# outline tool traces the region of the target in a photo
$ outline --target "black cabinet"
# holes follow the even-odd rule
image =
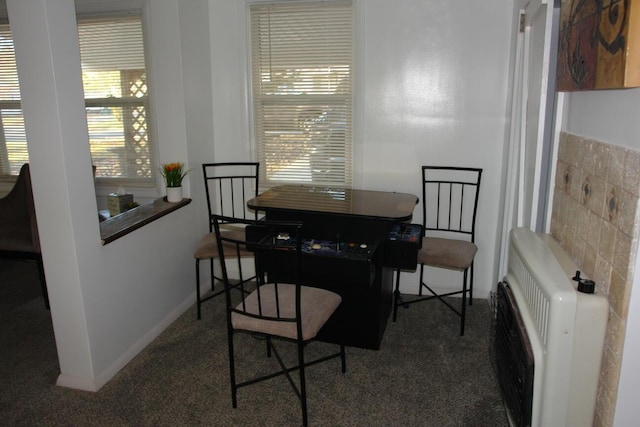
[[[318,335],[319,340],[370,349],[379,349],[392,307],[393,297],[392,265],[385,262],[386,245],[392,225],[411,219],[417,197],[409,194],[358,190],[328,189],[300,186],[285,186],[272,189],[247,202],[249,208],[264,212],[268,220],[301,221],[303,237],[302,282],[306,285],[328,289],[341,295],[343,302]]]
[[[342,302],[335,314],[318,334],[319,340],[372,349],[379,349],[391,308],[392,283],[389,270],[380,263],[381,251],[376,247],[370,259],[326,256],[310,254],[303,255],[303,283],[337,292],[342,298]]]
[[[385,242],[384,261],[384,265],[399,269],[410,270],[415,270],[417,267],[417,255],[422,243],[422,225],[418,224],[396,223],[391,228],[388,234]]]

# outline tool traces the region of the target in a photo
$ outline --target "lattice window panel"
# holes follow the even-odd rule
[[[147,105],[147,89],[146,72],[143,70],[130,70],[122,72],[123,86],[129,96],[145,100],[143,105],[134,105],[126,106],[123,110],[123,117],[125,132],[125,139],[126,147],[124,155],[124,162],[129,171],[128,175],[140,178],[151,178],[153,174],[148,136]]]

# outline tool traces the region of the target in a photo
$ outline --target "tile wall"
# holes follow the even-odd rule
[[[587,139],[568,133],[562,133],[560,137],[551,222],[551,232],[554,237],[572,257],[582,271],[597,282],[597,291],[609,297],[610,309],[597,400],[594,426],[612,426],[628,310],[635,258],[638,247],[638,202],[640,195],[640,152],[625,148]]]

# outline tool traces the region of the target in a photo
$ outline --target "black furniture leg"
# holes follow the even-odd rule
[[[44,270],[43,261],[41,256],[39,256],[36,261],[37,263],[40,281],[41,287],[46,309],[50,311],[50,305],[46,283],[45,273]]]
[[[200,278],[199,261],[201,261],[197,258],[195,259],[196,273],[196,287],[197,309],[197,319],[200,320],[201,318],[201,308],[200,287]]]
[[[306,383],[305,371],[304,348],[304,344],[300,342],[298,344],[298,351],[299,373],[300,387],[299,396],[301,403],[302,410],[303,426],[307,427],[308,423],[308,411],[307,406]]]
[[[394,305],[393,318],[393,322],[396,322],[397,316],[397,310],[399,302],[401,298],[399,290],[400,273],[400,269],[396,269],[396,281],[394,295],[394,299],[393,303]]]
[[[212,258],[210,258],[210,264],[211,282],[211,290],[213,293],[215,284],[214,265],[214,259]]]
[[[470,277],[469,288],[469,305],[472,305],[473,301],[473,293],[474,273],[474,264],[473,261],[470,267],[471,271]]]
[[[463,285],[462,300],[461,313],[460,311],[461,321],[460,336],[464,336],[465,325],[466,309],[467,287],[468,269],[464,270],[463,277]]]

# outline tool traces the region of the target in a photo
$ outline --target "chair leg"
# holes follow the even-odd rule
[[[460,336],[464,335],[466,315],[467,295],[469,293],[469,305],[471,305],[471,293],[473,270],[473,264],[469,267],[472,269],[471,276],[471,280],[469,280],[469,268],[463,271],[463,281],[462,292],[458,291],[439,295],[424,283],[423,279],[424,265],[421,263],[419,289],[419,296],[422,297],[422,289],[423,287],[430,291],[432,295],[424,298],[420,298],[409,302],[411,303],[429,300],[436,298],[449,307],[453,311],[460,316],[461,320],[460,327]],[[462,293],[461,306],[459,311],[452,305],[443,298],[447,296]]]
[[[210,264],[211,282],[211,290],[213,293],[215,284],[214,265],[214,259],[212,258],[210,258]]]
[[[201,307],[200,286],[200,276],[199,261],[201,261],[197,258],[195,259],[196,275],[196,287],[197,309],[197,319],[200,320],[201,318]]]
[[[271,337],[267,335],[265,340],[267,348],[267,356],[269,359],[272,355],[272,350],[271,352],[272,346],[272,344]]]
[[[465,326],[466,308],[467,285],[468,269],[465,269],[463,275],[463,286],[462,299],[461,310],[460,314],[461,319],[460,336],[464,335]]]
[[[237,389],[235,373],[235,366],[233,336],[233,332],[230,328],[228,325],[228,344],[229,360],[230,378],[232,398],[232,407],[237,409]]]
[[[196,258],[195,260],[196,268],[196,288],[197,296],[197,319],[200,320],[201,318],[201,306],[203,302],[214,297],[222,292],[222,291],[217,294],[211,295],[204,298],[201,297],[200,272],[199,265],[200,259]],[[209,258],[210,265],[211,283],[211,291],[213,294],[216,279],[214,273],[214,258]]]
[[[399,288],[400,278],[400,269],[397,269],[396,274],[396,281],[394,295],[393,302],[394,306],[393,311],[393,322],[396,322],[397,316],[397,309],[399,304],[400,294]]]
[[[346,358],[345,347],[344,345],[340,345],[341,359],[342,374],[346,373]]]
[[[50,305],[46,283],[46,280],[43,263],[41,255],[36,261],[37,261],[38,270],[42,292],[45,304],[46,309],[50,311]]]
[[[469,305],[472,305],[473,299],[473,275],[474,277],[473,261],[470,267],[469,283],[468,287],[469,299]]]
[[[298,344],[298,358],[299,368],[300,390],[300,398],[302,410],[303,426],[307,426],[308,424],[307,404],[306,387],[305,369],[304,354],[304,343],[299,341]]]

